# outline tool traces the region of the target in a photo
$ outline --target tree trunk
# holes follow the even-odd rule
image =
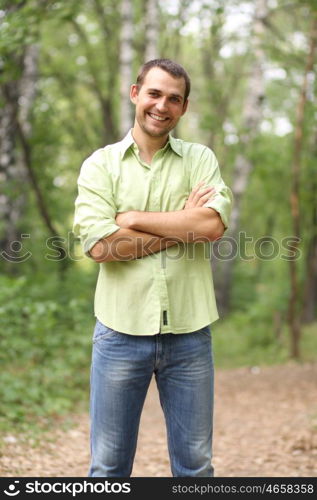
[[[22,147],[22,155],[30,183],[34,191],[40,214],[49,232],[53,236],[57,236],[57,232],[50,217],[45,199],[40,188],[33,166],[32,157],[32,151],[29,140],[32,132],[32,120],[31,113],[36,94],[36,85],[38,77],[38,71],[37,73],[39,51],[37,45],[30,45],[25,48],[23,60],[23,69],[22,76],[19,82],[19,97],[20,109],[16,120],[16,133]]]
[[[32,116],[32,110],[36,94],[36,85],[38,78],[38,70],[39,48],[36,44],[33,44],[25,47],[23,62],[23,71],[21,79],[19,83],[19,92],[20,96],[19,101],[19,113],[18,117],[24,135],[27,139],[31,136],[32,130],[31,120]]]
[[[292,218],[293,234],[297,238],[297,243],[294,243],[295,252],[299,245],[299,241],[301,233],[300,220],[300,205],[299,200],[300,178],[301,162],[303,147],[304,116],[307,99],[308,75],[313,71],[314,63],[314,57],[317,40],[317,19],[314,18],[311,31],[310,40],[310,47],[307,56],[305,71],[296,112],[296,120],[294,138],[294,148],[292,166],[292,183],[290,199],[291,214]],[[290,258],[290,275],[291,291],[289,301],[289,323],[291,339],[290,352],[292,358],[300,359],[300,339],[301,335],[300,312],[300,291],[297,262],[294,258]]]
[[[18,86],[17,81],[13,81],[1,84],[1,99],[4,103],[0,113],[0,177],[1,183],[0,210],[2,223],[1,225],[0,248],[4,255],[10,256],[12,253],[11,246],[12,242],[20,240],[18,224],[23,212],[26,201],[25,190],[22,188],[25,183],[26,177],[20,157],[16,150],[16,138],[17,132],[16,119],[18,108]],[[8,272],[13,266],[8,265]],[[11,260],[6,259],[8,263]]]
[[[16,119],[18,112],[18,108],[19,90],[18,79],[11,80],[3,80],[0,85],[0,98],[1,102],[0,111],[0,179],[1,185],[0,206],[1,224],[0,243],[1,255],[6,259],[8,272],[12,272],[14,268],[10,264],[9,258],[12,254],[11,243],[20,239],[18,224],[26,203],[25,192],[22,187],[25,182],[25,174],[21,160],[16,150]],[[8,5],[4,5],[3,15],[0,24],[5,23],[7,14],[11,14],[19,9],[21,5]],[[11,53],[8,56],[16,68],[22,67],[23,56]]]
[[[133,122],[133,116],[130,98],[130,86],[132,82],[133,47],[132,49],[133,39],[133,6],[131,0],[122,0],[121,5],[121,25],[120,48],[120,127],[119,125],[121,137],[125,135],[131,127]]]
[[[146,5],[145,28],[145,62],[159,57],[158,40],[159,42],[159,4],[157,0],[148,0]]]
[[[265,60],[265,54],[262,45],[262,39],[265,29],[264,22],[268,14],[267,0],[256,0],[255,4],[253,34],[251,42],[253,48],[254,58],[244,103],[242,108],[243,118],[243,131],[240,137],[241,150],[235,161],[232,188],[234,199],[234,203],[229,228],[227,235],[233,238],[238,242],[238,237],[240,221],[242,199],[248,185],[253,166],[248,156],[248,147],[256,135],[262,118],[262,106],[264,95],[264,83],[263,68]],[[220,312],[225,315],[229,310],[231,294],[232,279],[234,260],[231,259],[224,262],[220,286],[218,288],[217,296]]]
[[[36,94],[38,47],[33,44],[24,48],[23,55],[18,58],[15,54],[11,55],[21,69],[21,78],[3,84],[1,88],[2,98],[5,102],[0,119],[1,152],[0,157],[0,171],[5,181],[7,193],[0,199],[1,207],[4,213],[5,226],[1,244],[2,249],[10,256],[12,252],[11,246],[14,241],[20,240],[21,236],[18,230],[18,226],[23,213],[25,202],[25,191],[24,187],[27,177],[33,189],[40,214],[51,236],[59,236],[50,217],[45,199],[41,191],[32,163],[32,152],[29,140],[32,132],[31,112]],[[62,257],[66,255],[65,250],[61,249]]]
[[[311,323],[316,320],[317,298],[317,223],[314,227],[314,232],[309,242],[306,265],[306,281],[304,287],[304,293],[303,304],[302,317],[301,319],[303,323]]]
[[[306,324],[315,321],[317,316],[317,181],[314,170],[311,180],[312,215],[309,224],[309,233],[310,235],[307,248],[305,282],[304,286],[303,303],[301,321]],[[316,157],[317,149],[317,134],[315,134],[315,142],[313,147]]]

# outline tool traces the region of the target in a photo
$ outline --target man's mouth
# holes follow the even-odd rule
[[[148,113],[149,116],[153,119],[157,121],[164,121],[168,120],[168,117],[162,117],[158,115],[152,113]]]

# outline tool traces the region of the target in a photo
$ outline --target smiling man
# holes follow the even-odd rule
[[[83,164],[79,178],[75,212],[74,231],[80,235],[85,253],[101,266],[95,296],[96,325],[94,330],[91,375],[91,463],[89,475],[101,477],[129,477],[132,471],[141,412],[150,381],[154,373],[166,422],[172,476],[212,476],[213,362],[210,324],[218,318],[208,251],[211,242],[221,237],[228,224],[232,197],[230,189],[223,183],[215,155],[205,146],[176,139],[170,133],[187,110],[191,79],[179,64],[167,59],[157,59],[143,65],[129,95],[135,107],[135,120],[133,128],[122,141],[97,150]]]
[[[186,112],[188,104],[185,79],[181,78],[177,79],[159,67],[154,67],[144,75],[138,77],[137,84],[131,86],[131,100],[136,106],[134,133],[142,140],[143,135],[153,138],[154,144],[158,142],[166,143],[167,134],[175,127],[182,115]],[[165,95],[166,89],[168,84],[168,94]]]

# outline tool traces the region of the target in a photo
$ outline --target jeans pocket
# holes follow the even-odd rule
[[[199,333],[205,336],[210,337],[211,335],[211,329],[209,325],[208,325],[204,327],[199,330],[198,329],[198,333]]]
[[[118,334],[116,333],[119,333],[104,325],[98,320],[97,319],[93,335],[93,343],[94,343],[107,337],[108,337]]]

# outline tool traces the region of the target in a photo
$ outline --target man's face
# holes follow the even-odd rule
[[[185,86],[185,82],[184,78],[175,78],[165,71],[157,67],[153,67],[146,75],[143,83],[140,88],[136,85],[132,85],[130,94],[131,100],[136,105],[136,124],[141,128],[143,132],[152,137],[165,137],[176,126],[181,116],[186,112],[188,101],[184,102]]]

